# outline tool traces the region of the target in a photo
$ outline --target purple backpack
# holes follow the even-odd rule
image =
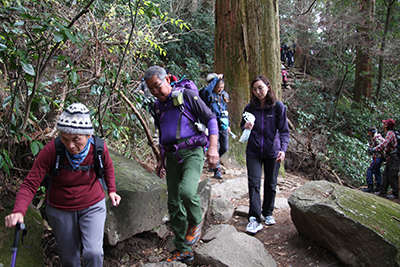
[[[183,77],[183,78],[178,81],[174,82],[171,83],[171,86],[173,86],[173,90],[176,90],[181,87],[194,91],[197,95],[199,95],[199,91],[197,87],[194,82],[188,79]]]

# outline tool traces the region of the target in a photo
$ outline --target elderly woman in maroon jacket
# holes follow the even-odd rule
[[[82,168],[94,166],[95,145],[92,135],[94,131],[90,118],[89,111],[82,103],[76,103],[69,106],[61,115],[57,123],[57,128],[60,132],[60,139],[65,149],[65,156],[60,165],[71,168],[60,168],[59,173],[53,177],[51,184],[46,195],[46,213],[58,246],[58,253],[63,266],[81,266],[80,257],[82,245],[83,266],[103,266],[103,239],[106,214],[105,192],[93,168]],[[55,139],[45,145],[39,154],[31,170],[22,184],[18,193],[12,214],[5,217],[5,227],[13,227],[18,222],[23,223],[26,211],[45,175],[53,170],[56,160],[56,154]],[[113,205],[118,206],[122,197],[116,194],[114,169],[108,148],[104,142],[103,162],[104,170],[104,179],[107,186],[108,195]]]
[[[245,231],[255,234],[263,228],[262,219],[265,219],[266,226],[276,224],[273,214],[274,205],[276,192],[277,178],[280,166],[280,162],[284,160],[286,151],[289,143],[289,130],[287,120],[286,109],[283,103],[278,101],[267,77],[260,75],[251,82],[252,97],[250,103],[246,106],[244,111],[253,114],[256,118],[253,126],[253,124],[242,119],[241,124],[242,129],[251,129],[246,150],[246,160],[248,175],[248,182],[250,203],[249,212],[249,222]],[[261,202],[260,191],[262,167],[264,163],[264,199],[261,207]]]

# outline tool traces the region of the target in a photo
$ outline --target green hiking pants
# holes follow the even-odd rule
[[[168,209],[170,217],[170,223],[175,235],[174,243],[177,249],[184,252],[191,251],[191,246],[185,245],[185,237],[188,225],[196,225],[202,222],[201,199],[197,192],[199,182],[204,162],[204,149],[201,147],[192,149],[179,150],[179,154],[182,158],[182,162],[178,164],[178,160],[173,152],[165,152],[166,166],[166,176],[168,195]]]

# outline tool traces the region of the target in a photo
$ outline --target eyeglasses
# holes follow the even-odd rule
[[[164,79],[161,83],[153,88],[149,88],[150,92],[154,92],[155,90],[159,91],[161,88],[165,80]]]

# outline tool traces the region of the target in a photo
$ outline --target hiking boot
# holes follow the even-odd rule
[[[196,226],[193,226],[189,225],[188,228],[185,238],[185,244],[189,245],[190,246],[194,245],[200,238],[201,234],[201,230],[203,221],[201,223]]]
[[[264,226],[260,223],[256,221],[258,220],[253,216],[249,218],[249,222],[246,228],[246,232],[248,232],[254,234],[261,230],[263,227]]]
[[[272,225],[276,224],[276,222],[273,216],[267,216],[265,219],[265,224],[268,225]]]
[[[363,188],[362,191],[368,193],[373,193],[374,191],[373,185],[370,185],[369,183],[368,188]]]
[[[383,193],[380,191],[375,193],[374,194],[381,197],[385,197],[388,195],[385,193]]]
[[[165,261],[170,262],[176,262],[178,261],[183,263],[187,263],[193,261],[194,257],[193,255],[193,251],[186,252],[176,251],[171,258],[169,258]]]
[[[375,187],[374,191],[377,192],[381,191],[380,190],[380,184],[376,184]]]
[[[398,196],[393,194],[389,195],[387,195],[386,198],[389,199],[398,199]]]
[[[216,168],[215,170],[214,168],[214,174],[213,178],[219,179],[223,179],[223,175],[222,177],[220,168]]]

